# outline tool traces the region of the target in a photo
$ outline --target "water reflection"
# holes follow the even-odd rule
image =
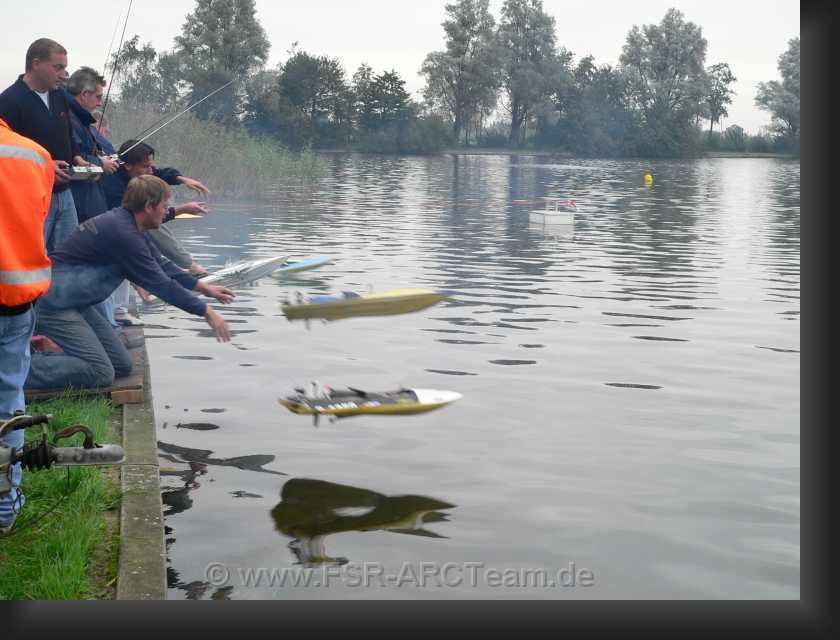
[[[283,485],[280,502],[271,512],[277,531],[294,539],[288,544],[298,563],[307,566],[347,564],[348,558],[328,556],[324,539],[331,534],[352,531],[371,531],[384,530],[397,533],[438,538],[446,537],[424,527],[430,523],[447,521],[449,515],[441,512],[456,506],[430,497],[412,495],[388,496],[370,490],[318,480],[295,478]]]
[[[310,193],[278,193],[275,202],[232,205],[188,228],[184,243],[207,267],[277,254],[331,256],[335,263],[294,284],[310,290],[384,290],[405,286],[455,291],[450,303],[433,311],[310,332],[293,331],[279,311],[293,283],[266,277],[221,311],[238,331],[233,345],[218,345],[203,320],[170,309],[157,315],[160,336],[177,334],[179,339],[149,340],[157,401],[176,405],[189,394],[191,407],[228,407],[231,417],[249,413],[248,438],[262,450],[283,453],[283,466],[294,477],[351,477],[360,486],[380,487],[380,479],[412,471],[427,479],[415,489],[433,496],[444,485],[454,503],[482,504],[456,542],[478,559],[498,564],[514,557],[550,567],[560,547],[603,559],[611,574],[591,597],[739,597],[744,591],[798,598],[798,581],[765,581],[726,562],[711,567],[696,549],[728,549],[737,540],[765,540],[765,544],[737,550],[771,571],[777,549],[799,548],[799,526],[793,522],[763,524],[698,507],[722,494],[743,505],[770,508],[799,501],[799,165],[775,160],[700,160],[688,162],[585,161],[533,156],[451,156],[412,158],[342,154],[327,157],[331,173]],[[402,432],[401,423],[363,431],[302,432],[277,411],[267,389],[324,377],[326,371],[367,385],[385,379],[409,385],[458,382],[471,400],[448,414],[430,414]],[[222,473],[199,494],[180,481],[180,504],[196,503],[177,514],[180,535],[197,541],[172,547],[177,568],[197,579],[210,559],[264,565],[266,548],[292,561],[265,520],[264,501],[279,489],[272,475]],[[337,515],[318,500],[284,498],[276,511],[299,513],[304,532],[286,531],[303,562],[332,555],[363,556],[363,546],[388,537],[348,533],[326,550],[316,524],[370,516],[379,503],[372,499]],[[573,197],[580,209],[569,237],[532,227],[528,214],[542,196]],[[195,443],[222,451],[239,437],[225,425],[217,431],[169,429],[165,437],[176,446]],[[397,563],[423,540],[400,539],[377,547],[377,560]],[[635,501],[692,505],[670,518],[657,511],[640,516],[624,508]],[[182,449],[172,460],[238,466],[210,451]],[[234,510],[245,526],[235,532],[237,545],[214,544]],[[455,544],[423,545],[424,560],[450,561]],[[651,188],[642,183],[648,169],[657,177]],[[334,591],[322,590],[312,597],[333,597]],[[208,363],[174,356],[213,358]],[[172,413],[170,425],[186,420]]]
[[[159,457],[175,462],[196,462],[209,465],[232,467],[243,470],[278,475],[288,475],[281,472],[262,468],[275,460],[275,455],[251,455],[228,458],[210,458],[214,451],[189,448],[158,441],[157,445],[159,450],[163,452]]]
[[[190,462],[187,470],[161,469],[159,474],[164,477],[176,477],[183,481],[183,486],[175,488],[167,488],[161,492],[161,499],[165,507],[163,513],[165,518],[185,511],[193,506],[193,501],[189,494],[202,486],[195,478],[208,474],[207,464],[195,462]]]
[[[575,228],[574,224],[546,224],[530,221],[528,227],[529,232],[552,240],[563,241],[569,241],[574,239],[575,232]]]

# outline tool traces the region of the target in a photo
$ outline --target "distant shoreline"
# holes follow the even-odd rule
[[[703,154],[702,157],[707,158],[771,158],[792,160],[800,158],[792,154],[774,153],[760,153],[738,152],[711,151]]]
[[[489,155],[557,157],[568,159],[585,159],[634,160],[647,162],[715,158],[742,158],[746,159],[763,158],[770,158],[790,160],[799,159],[796,155],[780,153],[760,153],[713,151],[704,152],[694,157],[672,158],[638,158],[634,157],[622,158],[586,158],[562,151],[497,148],[446,148],[437,153],[423,154],[415,154],[419,157],[447,155]],[[316,149],[314,153],[334,154],[389,155],[414,155],[400,153],[386,154],[379,152],[367,152],[348,149]]]

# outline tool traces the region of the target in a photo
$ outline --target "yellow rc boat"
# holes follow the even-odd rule
[[[279,403],[295,414],[314,416],[316,425],[319,416],[326,415],[335,418],[341,418],[366,414],[389,415],[402,415],[422,413],[441,408],[462,398],[461,394],[451,391],[428,389],[400,389],[389,392],[369,392],[349,387],[345,391],[322,387],[314,381],[307,393],[304,389],[297,389],[298,394],[279,399]]]
[[[443,292],[423,289],[398,289],[376,294],[359,294],[352,292],[344,292],[334,295],[312,295],[293,304],[282,305],[282,310],[289,321],[320,319],[331,321],[345,318],[365,316],[383,316],[409,313],[423,309],[449,298],[449,294]]]

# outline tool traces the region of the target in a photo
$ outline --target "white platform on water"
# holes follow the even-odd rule
[[[549,225],[570,225],[574,223],[576,207],[573,200],[562,198],[555,198],[548,197],[542,198],[545,202],[545,209],[533,210],[530,213],[530,221],[537,223]]]

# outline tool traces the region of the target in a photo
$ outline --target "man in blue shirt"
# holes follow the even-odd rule
[[[209,190],[198,181],[182,175],[177,169],[171,168],[160,169],[154,166],[154,149],[147,144],[129,140],[121,144],[119,156],[123,163],[115,173],[103,177],[101,181],[109,209],[120,206],[129,183],[133,178],[144,175],[155,175],[170,185],[182,184],[203,194],[209,194]],[[206,269],[194,261],[193,257],[167,228],[163,227],[149,231],[149,236],[162,254],[176,265],[199,277],[207,275]],[[143,324],[128,312],[128,292],[127,283],[123,283],[115,292],[107,305],[113,310],[111,319],[116,323],[135,324]],[[171,215],[167,216],[167,221],[173,219],[176,214],[184,213],[195,214],[208,212],[203,204],[198,202],[189,202],[170,209]],[[145,291],[139,291],[140,295],[145,297]]]
[[[63,353],[33,353],[26,389],[84,388],[110,386],[117,375],[127,375],[131,369],[131,359],[122,343],[104,318],[92,307],[108,297],[123,279],[128,279],[169,303],[195,315],[203,317],[221,342],[230,341],[229,325],[218,312],[190,292],[194,290],[227,305],[235,296],[228,288],[205,283],[179,268],[162,256],[148,236],[148,231],[159,228],[168,214],[171,190],[165,182],[154,176],[141,176],[130,182],[123,199],[123,205],[85,222],[50,255],[53,265],[52,286],[36,305],[37,318],[36,333],[49,336],[62,349]]]
[[[119,155],[124,164],[114,173],[103,177],[102,184],[109,210],[119,205],[130,180],[141,175],[155,175],[170,185],[175,186],[181,184],[205,194],[209,194],[209,190],[200,182],[182,175],[176,168],[159,168],[154,166],[155,150],[146,143],[129,140],[121,145]],[[196,275],[202,276],[207,274],[206,269],[196,263],[191,255],[168,229],[163,227],[150,232],[150,237],[157,245],[162,254],[177,265]],[[173,208],[176,214],[186,213],[199,214],[208,212],[203,203],[197,202],[188,202]]]
[[[70,76],[67,87],[69,97],[71,130],[74,144],[85,164],[99,166],[107,174],[113,174],[118,168],[117,162],[109,158],[101,148],[91,128],[95,121],[92,114],[93,110],[101,106],[104,89],[106,85],[104,77],[90,67],[81,67]],[[100,179],[96,181],[85,180],[72,182],[70,186],[73,196],[79,223],[108,210]]]
[[[69,119],[70,106],[63,85],[66,78],[67,50],[52,39],[42,38],[32,43],[27,51],[25,73],[21,75],[15,83],[0,94],[0,116],[13,131],[38,143],[50,153],[54,163],[55,179],[49,211],[44,229],[48,252],[75,229],[78,223],[73,197],[69,189],[70,177],[70,164],[79,161],[78,154],[72,142]]]

